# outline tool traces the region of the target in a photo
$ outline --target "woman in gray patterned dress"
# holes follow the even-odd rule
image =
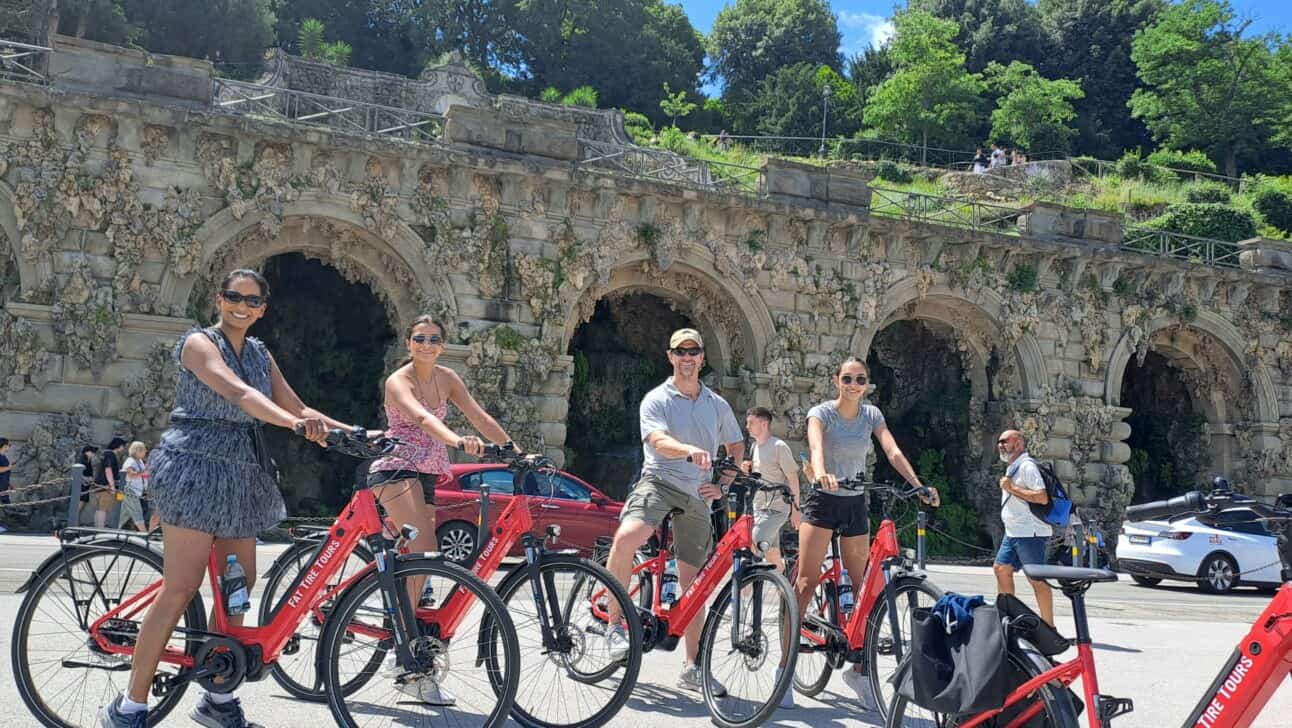
[[[323,445],[328,427],[350,428],[306,406],[292,390],[263,343],[246,335],[249,328],[264,315],[269,292],[264,278],[253,270],[236,270],[226,276],[215,299],[220,313],[218,326],[186,332],[175,349],[181,369],[170,425],[150,458],[153,503],[162,520],[165,557],[163,587],[140,628],[128,691],[102,709],[101,726],[140,728],[146,725],[146,700],[160,656],[179,618],[201,584],[213,545],[220,563],[234,553],[245,570],[250,590],[256,574],[255,534],[285,517],[284,504],[274,479],[258,465],[252,443],[252,425],[256,420],[290,429],[303,426],[306,438]],[[208,728],[252,728],[233,696],[206,693],[190,717]],[[229,620],[240,625],[241,617]]]

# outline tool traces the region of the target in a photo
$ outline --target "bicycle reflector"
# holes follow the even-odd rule
[[[1183,541],[1186,540],[1192,536],[1194,532],[1184,531],[1165,531],[1158,534],[1156,537],[1169,540]]]

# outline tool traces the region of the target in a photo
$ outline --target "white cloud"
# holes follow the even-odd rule
[[[868,46],[879,48],[888,43],[896,32],[892,20],[879,15],[862,12],[841,11],[838,15],[839,24],[843,30],[844,41],[843,46],[858,53]]]

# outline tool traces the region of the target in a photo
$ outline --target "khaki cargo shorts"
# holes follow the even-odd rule
[[[703,566],[713,547],[713,533],[708,504],[668,485],[654,475],[645,475],[634,486],[621,511],[620,520],[639,520],[657,529],[672,509],[681,510],[672,518],[673,554],[678,560],[698,568]]]
[[[754,522],[752,530],[752,540],[756,552],[760,543],[766,543],[770,549],[781,549],[781,533],[788,521],[791,514],[791,506],[778,499],[774,504],[763,507],[754,507]]]

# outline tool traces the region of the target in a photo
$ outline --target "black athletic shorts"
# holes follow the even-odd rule
[[[440,474],[430,473],[423,473],[416,471],[400,469],[402,470],[388,470],[370,471],[367,475],[367,487],[374,487],[387,485],[398,481],[412,479],[420,481],[426,503],[431,504],[435,503],[436,484],[440,478]]]
[[[868,535],[870,526],[867,503],[868,499],[865,495],[849,496],[839,496],[817,488],[809,487],[801,492],[800,503],[801,517],[803,522],[817,527],[830,529],[838,533],[839,537],[851,537]]]

